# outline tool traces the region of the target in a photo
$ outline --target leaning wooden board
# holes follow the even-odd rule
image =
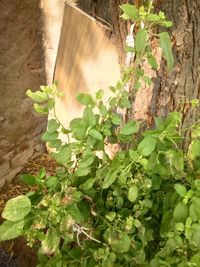
[[[56,107],[56,111],[58,116],[64,125],[67,127],[73,118],[81,115],[83,109],[76,99],[77,94],[81,92],[88,92],[93,94],[99,89],[105,89],[105,96],[109,95],[108,85],[114,85],[120,76],[120,70],[118,62],[117,53],[114,45],[109,37],[110,31],[108,28],[101,25],[94,19],[70,3],[66,3],[65,7],[57,58],[55,67],[54,80],[58,81],[59,89],[64,92],[64,97],[57,102]]]

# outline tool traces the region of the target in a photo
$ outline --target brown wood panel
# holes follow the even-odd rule
[[[110,33],[110,30],[82,11],[75,6],[69,3],[66,3],[61,33],[56,64],[55,69],[54,80],[58,81],[59,89],[64,92],[64,97],[58,101],[56,106],[57,114],[65,126],[67,126],[72,118],[79,116],[82,112],[82,108],[76,100],[76,95],[81,92],[95,93],[100,88],[105,90],[105,95],[108,95],[108,91],[107,87],[116,83],[120,76],[120,71],[118,61],[117,52],[114,45],[106,33]]]

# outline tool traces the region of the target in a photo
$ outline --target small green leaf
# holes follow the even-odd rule
[[[122,233],[119,235],[119,239],[114,239],[116,240],[112,243],[112,247],[115,252],[122,253],[128,252],[130,248],[131,242],[130,238],[129,237],[126,233]]]
[[[121,124],[121,120],[122,120],[120,115],[116,113],[113,113],[111,116],[112,123],[116,125],[120,125]]]
[[[48,144],[50,148],[60,148],[62,144],[62,141],[59,139],[55,139],[57,140],[50,141]]]
[[[147,34],[146,30],[142,29],[138,29],[140,30],[136,33],[135,42],[135,46],[136,52],[142,52],[144,50],[147,43]]]
[[[89,135],[98,140],[103,140],[103,138],[102,134],[98,131],[94,129],[91,129],[89,133]]]
[[[19,221],[23,219],[31,210],[31,203],[29,199],[25,196],[19,196],[9,200],[6,204],[6,205],[2,213],[2,218],[6,219],[10,221]]]
[[[96,123],[96,119],[95,115],[90,107],[86,107],[83,114],[83,119],[86,123],[87,125],[87,127],[91,127],[95,125]]]
[[[183,202],[179,202],[176,206],[174,210],[173,215],[174,221],[179,222],[185,222],[185,221],[188,216],[188,208]]]
[[[80,189],[88,191],[86,190],[88,190],[92,188],[95,182],[95,179],[93,178],[91,178],[87,180],[84,184],[80,185]]]
[[[87,129],[88,127],[88,122],[84,120],[81,118],[77,118],[73,119],[70,123],[70,129],[71,129],[73,133],[73,137],[77,139],[78,140],[83,140],[85,138]]]
[[[88,173],[89,175],[90,169],[89,167],[78,167],[76,171],[76,175],[81,177],[82,176],[86,176]]]
[[[190,148],[189,152],[190,150],[191,159],[194,160],[199,157],[200,157],[200,140],[194,140],[191,145]]]
[[[174,64],[174,60],[172,52],[172,46],[170,38],[168,33],[167,32],[163,32],[159,34],[160,40],[160,45],[162,49],[163,53],[163,57],[167,60],[167,67],[170,69],[172,69]]]
[[[96,94],[96,98],[97,100],[101,100],[104,94],[104,91],[105,90],[101,89],[97,91]]]
[[[136,198],[137,200],[138,194],[138,190],[136,185],[131,185],[133,186],[130,186],[128,193],[128,198],[131,202],[135,202]]]
[[[50,176],[46,179],[45,184],[47,188],[55,188],[58,183],[58,177],[54,176]]]
[[[37,113],[42,114],[48,114],[49,111],[46,105],[42,106],[44,105],[39,105],[38,103],[34,103],[34,108]]]
[[[60,242],[60,236],[56,229],[55,229],[52,228],[47,231],[45,239],[42,242],[42,249],[43,253],[50,256],[51,255],[54,253],[55,253],[59,246]]]
[[[113,222],[116,216],[116,212],[110,212],[105,215],[108,220],[112,222],[112,220]]]
[[[70,147],[66,146],[68,147],[65,147],[60,151],[56,153],[52,153],[52,155],[57,162],[57,163],[62,165],[66,167],[68,166],[68,164],[71,160],[71,151]]]
[[[53,141],[58,138],[58,133],[57,132],[53,132],[53,133],[46,131],[48,132],[46,132],[43,134],[41,139],[43,140],[41,141],[45,141],[48,142]]]
[[[147,57],[148,62],[153,69],[156,70],[157,70],[158,66],[158,64],[155,58],[152,54],[149,54]]]
[[[31,186],[35,185],[36,183],[36,181],[35,176],[28,174],[22,174],[20,177],[20,179],[23,183],[28,185]]]
[[[133,5],[129,4],[122,4],[120,7],[126,16],[125,17],[123,16],[124,19],[131,19],[133,20],[138,19],[139,15],[138,9]]]
[[[78,166],[81,168],[85,168],[90,166],[94,161],[95,157],[93,154],[87,154],[84,158],[83,157],[81,161],[80,161]]]
[[[156,146],[156,139],[150,136],[147,136],[149,137],[145,137],[139,144],[138,147],[138,151],[144,156],[148,156],[155,150]]]
[[[185,188],[186,187],[180,184],[175,184],[174,187],[177,193],[182,197],[184,197],[187,193],[187,189]]]
[[[84,93],[80,93],[77,97],[76,99],[79,100],[77,101],[83,105],[94,107],[95,105],[95,104],[91,95]]]
[[[106,175],[102,185],[103,190],[104,189],[106,189],[112,185],[116,180],[118,176],[117,175],[117,171],[110,170]]]
[[[139,154],[134,150],[129,149],[131,150],[129,150],[129,155],[131,159],[135,162],[137,162],[139,158]]]
[[[156,22],[160,20],[160,17],[156,14],[154,14],[150,13],[149,15],[148,13],[147,20],[149,21]]]
[[[42,103],[48,100],[47,94],[43,92],[39,91],[33,92],[29,89],[26,91],[26,95],[30,97],[31,99],[37,103]]]
[[[102,118],[106,118],[106,117],[108,113],[107,109],[105,105],[102,104],[104,103],[100,103],[99,106],[99,110],[100,114],[104,117]]]
[[[135,121],[131,121],[127,123],[122,127],[121,131],[120,129],[120,134],[125,135],[132,135],[132,134],[137,132],[138,130],[138,126],[136,122]]]
[[[190,206],[189,210],[189,214],[193,221],[195,222],[199,220],[200,218],[200,198],[194,197],[192,199],[192,204]]]
[[[199,248],[200,244],[200,224],[194,224],[191,226],[192,232],[191,241],[197,245]]]
[[[57,131],[56,130],[59,128],[60,124],[54,119],[52,119],[48,121],[47,128],[49,133],[53,133]]]
[[[7,221],[3,222],[0,226],[0,242],[8,240],[14,239],[22,234],[22,230],[24,225],[24,221],[23,220],[21,221],[14,222],[12,221]]]
[[[69,205],[67,208],[67,213],[71,214],[76,222],[76,223],[80,223],[84,221],[85,220],[83,215],[77,206],[77,204],[71,204],[73,205]]]

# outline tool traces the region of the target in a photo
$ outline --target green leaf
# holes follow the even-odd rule
[[[137,252],[136,258],[136,262],[140,265],[141,265],[145,262],[146,256],[145,252],[143,251],[145,250],[141,250]]]
[[[42,103],[48,100],[48,97],[46,93],[40,91],[32,92],[29,88],[26,92],[26,95],[31,98],[31,99],[37,103]]]
[[[158,259],[153,259],[152,261],[151,259],[150,266],[153,267],[160,267],[160,263]]]
[[[59,139],[55,139],[57,140],[50,141],[48,144],[49,147],[51,148],[55,148],[59,149],[62,145],[62,141]]]
[[[182,197],[184,197],[187,193],[187,189],[185,188],[186,187],[180,184],[175,184],[174,187],[177,193]]]
[[[118,176],[117,175],[117,171],[113,171],[112,168],[106,175],[102,185],[103,190],[104,189],[106,189],[112,185],[116,180]]]
[[[191,226],[192,232],[191,241],[195,243],[199,248],[200,244],[200,224],[194,224]]]
[[[22,234],[22,230],[24,225],[24,220],[16,222],[8,221],[3,222],[0,226],[0,242],[13,239],[21,235]]]
[[[53,132],[53,133],[46,131],[48,132],[46,132],[43,134],[41,139],[43,140],[41,141],[45,141],[48,142],[53,141],[58,138],[58,133],[57,132]]]
[[[19,221],[23,219],[31,210],[31,203],[29,199],[25,196],[19,196],[9,200],[6,204],[6,205],[2,213],[2,218],[6,219],[10,221]]]
[[[130,238],[129,237],[126,233],[122,233],[119,235],[119,239],[114,239],[116,240],[112,243],[112,247],[115,252],[122,253],[128,252],[130,248],[131,242]]]
[[[42,114],[48,114],[49,111],[47,107],[42,105],[37,104],[39,103],[34,103],[34,108],[37,113]]]
[[[98,140],[103,140],[103,138],[102,134],[98,131],[94,129],[91,129],[89,133],[89,135]]]
[[[45,239],[42,242],[42,249],[43,253],[50,256],[50,255],[54,254],[59,247],[60,241],[60,236],[56,229],[55,229],[52,228],[47,231]]]
[[[108,113],[107,109],[105,105],[102,104],[104,103],[100,103],[99,106],[99,110],[100,114],[104,117],[102,118],[106,118],[106,117]]]
[[[80,177],[83,176],[85,176],[90,173],[90,167],[78,167],[76,171],[76,175]]]
[[[151,67],[155,70],[157,70],[158,66],[158,64],[155,58],[152,54],[149,54],[147,57],[148,62]]]
[[[77,118],[73,119],[70,123],[70,129],[71,129],[73,133],[73,137],[77,139],[78,140],[83,140],[85,138],[87,129],[88,127],[88,122],[81,118]]]
[[[45,184],[47,188],[55,188],[58,183],[58,177],[54,176],[50,176],[46,179]]]
[[[185,222],[185,221],[188,216],[188,208],[183,202],[179,202],[176,206],[174,210],[173,215],[174,221],[179,222]]]
[[[156,139],[150,136],[147,136],[149,137],[145,137],[139,144],[138,147],[138,151],[144,156],[148,156],[155,150],[156,146]]]
[[[116,113],[113,113],[111,116],[112,123],[116,125],[120,125],[121,124],[121,120],[122,120],[120,115]]]
[[[76,98],[80,104],[81,103],[83,105],[94,107],[95,105],[95,104],[91,95],[84,93],[80,93]]]
[[[174,60],[172,52],[172,46],[170,38],[168,33],[167,32],[163,32],[159,34],[160,40],[160,45],[162,49],[163,53],[163,57],[166,59],[167,63],[167,67],[170,69],[172,69],[174,64]]]
[[[131,202],[135,202],[136,198],[137,200],[138,194],[138,190],[136,185],[131,185],[133,186],[130,186],[128,193],[128,198]]]
[[[36,180],[35,176],[28,174],[22,174],[20,177],[20,179],[23,183],[28,185],[31,186],[35,185],[36,184]]]
[[[83,119],[86,123],[87,125],[87,127],[91,127],[95,125],[96,123],[96,119],[95,115],[90,107],[86,107],[83,114]]]
[[[146,30],[142,29],[138,29],[140,30],[136,33],[135,42],[135,46],[136,52],[142,52],[144,50],[147,43],[147,34]]]
[[[68,164],[71,160],[71,151],[70,147],[66,146],[68,147],[65,147],[60,151],[56,153],[52,153],[52,155],[56,161],[58,163],[66,167],[68,166]]]
[[[87,154],[84,158],[83,157],[81,161],[80,161],[78,166],[81,168],[85,168],[89,166],[94,162],[95,156],[92,154]]]
[[[132,121],[131,121],[127,123],[122,127],[121,131],[120,129],[120,134],[125,135],[132,135],[132,134],[137,132],[138,130],[138,126],[136,122]]]
[[[96,94],[96,98],[97,100],[101,100],[104,94],[104,91],[105,90],[101,89],[97,91]]]
[[[149,21],[156,22],[160,20],[160,17],[156,14],[150,13],[149,15],[148,13],[147,20]]]
[[[134,150],[129,149],[131,150],[129,150],[129,155],[131,159],[135,162],[137,162],[139,158],[139,154]]]
[[[47,128],[49,133],[53,133],[57,131],[56,130],[59,128],[60,124],[54,119],[52,119],[48,121]]]
[[[105,215],[108,220],[112,222],[112,220],[113,222],[116,217],[116,212],[110,212]]]
[[[85,220],[83,215],[77,206],[77,204],[72,204],[71,206],[70,204],[67,208],[67,212],[72,215],[74,219],[76,222],[76,223],[80,223],[84,221]]]
[[[190,148],[191,159],[194,160],[199,157],[200,157],[200,140],[194,140],[191,145]]]
[[[189,210],[189,214],[193,221],[195,222],[199,220],[200,218],[200,198],[194,197],[192,199],[192,204],[190,206]]]
[[[93,178],[91,178],[87,180],[84,184],[80,185],[80,189],[87,191],[88,190],[92,188],[95,182],[95,179]]]
[[[125,17],[123,16],[124,19],[131,19],[133,20],[138,19],[139,15],[138,9],[133,5],[129,4],[122,4],[120,7],[126,16]]]

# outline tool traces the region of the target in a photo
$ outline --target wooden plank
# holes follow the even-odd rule
[[[114,85],[120,76],[120,70],[118,62],[117,52],[114,45],[105,32],[109,32],[109,29],[99,24],[96,20],[68,2],[65,7],[63,22],[60,39],[56,64],[55,69],[54,80],[58,81],[59,89],[64,92],[64,97],[57,102],[56,107],[57,114],[63,124],[67,127],[72,118],[82,115],[82,107],[76,100],[76,95],[81,92],[86,92],[94,94],[99,89],[105,89],[105,95],[108,96],[108,91],[107,87],[110,85]]]

